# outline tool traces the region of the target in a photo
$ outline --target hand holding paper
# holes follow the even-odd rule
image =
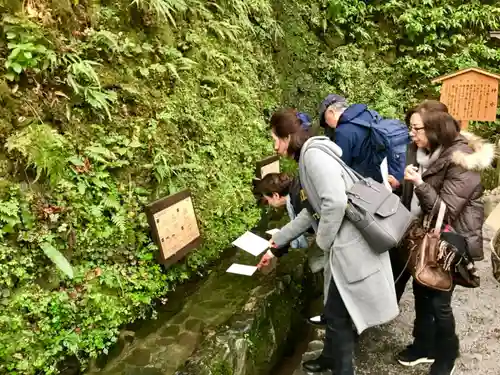
[[[266,233],[272,236],[273,235],[276,233],[277,233],[281,230],[277,228],[275,228],[273,229],[267,230]]]
[[[388,177],[388,181],[392,189],[396,189],[400,187],[401,184],[400,183],[394,176],[390,175]]]
[[[274,254],[269,250],[268,250],[261,259],[258,265],[257,266],[258,269],[261,269],[270,265],[273,258],[275,258]]]

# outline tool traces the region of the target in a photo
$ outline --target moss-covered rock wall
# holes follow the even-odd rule
[[[57,373],[57,365],[64,357],[76,355],[83,365],[112,345],[122,324],[155,314],[154,307],[175,285],[204,270],[234,238],[255,223],[259,214],[250,190],[255,161],[272,152],[265,121],[277,105],[293,105],[314,115],[320,98],[330,91],[342,92],[352,100],[368,103],[383,114],[401,117],[405,108],[420,98],[437,94],[429,79],[462,67],[476,64],[496,72],[500,56],[497,46],[488,39],[488,31],[499,26],[499,10],[492,1],[422,1],[268,0],[23,0],[0,0],[0,373]],[[164,271],[155,261],[156,247],[152,244],[143,210],[145,203],[185,188],[192,189],[205,245],[179,264]]]

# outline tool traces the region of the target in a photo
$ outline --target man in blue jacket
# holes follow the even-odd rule
[[[325,134],[342,149],[342,160],[353,169],[365,177],[371,177],[380,182],[380,170],[371,166],[367,161],[367,151],[369,134],[370,130],[365,127],[355,125],[354,121],[359,120],[365,121],[369,123],[373,121],[373,116],[365,104],[357,104],[349,105],[345,97],[335,94],[329,94],[320,106],[320,124],[325,130]]]

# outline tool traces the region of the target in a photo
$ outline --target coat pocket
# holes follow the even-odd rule
[[[333,245],[334,257],[337,259],[340,270],[344,276],[348,283],[355,283],[363,280],[380,271],[380,262],[379,255],[375,254],[361,234],[359,236],[348,242]]]

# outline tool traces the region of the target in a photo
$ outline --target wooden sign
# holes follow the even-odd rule
[[[451,74],[434,79],[432,83],[443,83],[441,90],[441,94],[440,101],[448,107],[449,112],[453,117],[461,122],[462,128],[466,127],[469,121],[495,121],[497,108],[498,94],[498,84],[500,76],[477,68],[469,68]]]
[[[166,265],[170,265],[180,260],[189,252],[200,245],[201,238],[190,192],[187,190],[172,195],[149,204],[146,208],[146,212],[149,225],[152,231],[153,237],[160,249],[160,262]]]
[[[500,31],[491,31],[490,33],[490,37],[498,39],[500,39]]]
[[[258,162],[257,161],[256,176],[259,179],[261,179],[266,175],[270,173],[280,173],[280,168],[279,157],[280,156],[276,155],[264,159]]]
[[[496,206],[485,221],[485,225],[491,228],[495,233],[499,231],[500,231],[500,204],[499,202]]]

